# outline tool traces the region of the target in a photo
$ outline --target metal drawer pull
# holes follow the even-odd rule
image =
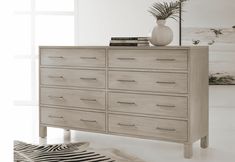
[[[64,100],[63,96],[48,96],[49,98],[56,99]]]
[[[155,83],[162,84],[176,84],[176,82],[166,82],[162,81],[158,81]]]
[[[126,102],[118,101],[117,103],[121,104],[134,105],[135,105],[135,102]]]
[[[88,99],[82,98],[79,100],[85,101],[89,101],[96,102],[98,100],[94,99]]]
[[[173,108],[177,106],[173,105],[164,105],[158,104],[155,106],[162,107],[166,107]]]
[[[80,119],[80,121],[85,122],[96,123],[97,121],[96,120],[92,120]]]
[[[156,61],[175,61],[177,59],[156,59]]]
[[[135,124],[130,124],[118,123],[119,127],[120,126],[133,127],[135,127]]]
[[[57,79],[64,79],[64,77],[62,76],[48,76],[48,78]]]
[[[84,80],[90,80],[88,81],[94,80],[98,80],[95,78],[84,78],[82,77],[79,79]]]
[[[135,58],[116,58],[119,60],[135,60]]]
[[[155,129],[163,131],[172,131],[172,132],[177,130],[173,128],[164,128],[158,127]]]
[[[57,116],[50,115],[47,117],[51,118],[62,119],[65,117],[61,116]]]
[[[123,80],[121,79],[116,81],[123,82],[137,82],[134,80]]]
[[[80,57],[80,59],[98,59],[95,57]]]
[[[61,56],[48,56],[48,58],[55,59],[63,59],[65,57]]]

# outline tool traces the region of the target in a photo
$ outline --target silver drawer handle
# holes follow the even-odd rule
[[[94,123],[98,122],[96,120],[92,120],[80,119],[80,121],[85,122]]]
[[[175,61],[175,59],[156,59],[156,61]]]
[[[95,57],[80,57],[80,59],[98,59]]]
[[[135,58],[116,58],[119,60],[135,60]]]
[[[95,78],[86,78],[82,77],[79,79],[84,80],[90,80],[88,81],[94,80],[98,80]]]
[[[64,97],[62,96],[48,96],[49,98],[56,99],[64,100]]]
[[[118,123],[119,126],[131,127],[135,127],[137,125],[133,124],[130,124]]]
[[[160,107],[164,107],[173,108],[177,106],[173,105],[166,105],[158,104],[156,106]]]
[[[125,80],[121,79],[116,81],[123,82],[137,82],[134,80]]]
[[[61,56],[48,56],[48,58],[55,59],[63,59],[65,57]]]
[[[65,117],[61,116],[57,116],[50,115],[47,117],[51,118],[62,119]]]
[[[125,102],[119,101],[116,103],[123,104],[132,105],[136,105],[135,102]]]
[[[85,101],[89,101],[96,102],[98,100],[94,99],[90,99],[82,98],[79,100]]]
[[[62,76],[53,76],[49,75],[48,78],[57,79],[64,79],[64,77]]]
[[[164,128],[158,127],[155,129],[163,131],[171,131],[172,132],[177,130],[173,128]]]
[[[162,84],[176,84],[176,82],[168,82],[162,81],[158,81],[155,83]]]

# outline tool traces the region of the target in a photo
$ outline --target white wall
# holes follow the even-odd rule
[[[109,41],[112,36],[149,36],[155,24],[155,18],[147,11],[154,1],[155,2],[157,0],[78,0],[78,13],[79,17],[78,24],[78,31],[79,45],[108,45]],[[174,31],[174,40],[173,44],[178,44],[178,22],[168,19],[167,23]]]
[[[209,91],[209,106],[213,108],[235,108],[235,86],[210,86]]]
[[[188,0],[190,1],[186,3],[184,7],[185,13],[184,11],[183,18],[184,20],[183,25],[186,27],[232,27],[235,23],[235,12],[234,14],[235,6],[235,1],[233,0]]]

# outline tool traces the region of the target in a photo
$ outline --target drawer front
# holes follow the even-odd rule
[[[65,106],[80,107],[84,108],[105,109],[105,92],[81,90],[60,89],[51,88],[41,88],[41,104],[52,105]]]
[[[99,70],[88,70],[68,69],[60,69],[46,68],[42,68],[40,69],[41,75],[41,84],[46,85],[50,85],[69,86],[82,87],[101,88],[105,88],[105,71]]]
[[[161,115],[166,116],[179,117],[186,118],[187,116],[187,97],[176,97],[170,96],[150,95],[135,94],[119,93],[109,93],[109,103],[108,107],[110,111],[124,112],[131,113],[149,114],[154,115]]]
[[[187,50],[110,50],[108,51],[109,63],[109,67],[126,68],[141,68],[160,69],[169,69],[186,70],[187,68]]]
[[[144,117],[140,117],[123,115],[119,115],[109,114],[109,132],[114,133],[126,134],[131,135],[137,136],[154,137],[173,140],[186,141],[187,139],[187,122],[185,121],[170,120],[164,119],[150,118]]]
[[[105,50],[103,49],[41,49],[40,54],[41,52],[41,65],[64,66],[76,66],[95,67],[105,67]]]
[[[101,131],[105,131],[105,115],[104,113],[90,112],[80,111],[72,110],[68,110],[51,108],[47,108],[43,107],[45,108],[41,108],[41,117],[40,122],[44,124],[48,124],[58,126],[71,127],[84,129],[89,130]]]
[[[133,90],[147,91],[166,92],[183,93],[187,93],[187,74],[177,73],[166,73],[146,72],[134,72],[114,71],[109,71],[109,88],[112,89]]]

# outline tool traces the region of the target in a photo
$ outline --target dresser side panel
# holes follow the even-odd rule
[[[208,48],[196,48],[194,47],[189,50],[189,56],[190,60],[189,62],[190,66],[189,75],[189,140],[190,142],[194,142],[198,140],[203,137],[208,135],[208,126],[209,112],[208,106],[209,108],[208,101],[208,91],[209,85],[208,87],[209,82],[208,75],[208,68],[209,70],[208,63]]]

